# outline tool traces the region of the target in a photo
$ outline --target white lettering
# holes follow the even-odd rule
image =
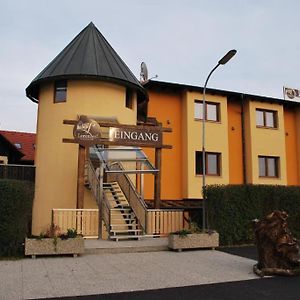
[[[112,140],[125,140],[135,142],[133,141],[138,142],[138,141],[143,142],[159,142],[160,138],[160,134],[156,132],[150,132],[148,131],[144,132],[139,130],[135,131],[130,130],[130,129],[127,131],[123,129],[113,128],[111,134],[110,132],[110,136],[114,139]]]
[[[151,141],[152,139],[152,134],[151,133],[147,133],[146,131],[145,136],[145,140],[147,140]]]
[[[131,139],[130,132],[123,131],[125,132],[122,132],[124,136],[123,139]]]
[[[153,133],[152,138],[153,141],[157,142],[159,138],[159,135],[157,133]]]

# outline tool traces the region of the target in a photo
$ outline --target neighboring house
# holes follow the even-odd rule
[[[0,130],[0,164],[9,164],[30,165],[34,165],[35,141],[35,134],[33,133],[20,132],[12,131],[8,131]]]

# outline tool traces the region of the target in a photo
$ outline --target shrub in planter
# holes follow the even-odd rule
[[[31,215],[34,192],[34,184],[31,182],[15,180],[9,180],[5,179],[0,181],[0,256],[19,256],[23,255],[23,246],[24,240],[30,231],[31,223]]]
[[[84,240],[82,236],[78,235],[75,229],[68,229],[66,234],[61,234],[59,227],[53,224],[49,228],[45,234],[41,233],[39,237],[25,238],[25,255],[31,255],[34,259],[36,255],[53,255],[72,254],[75,256],[84,253]]]
[[[188,230],[184,229],[180,231],[169,234],[168,241],[168,247],[171,249],[180,251],[183,249],[190,249],[211,248],[213,249],[219,246],[219,234],[215,231],[208,230],[204,231],[200,230],[193,222]]]

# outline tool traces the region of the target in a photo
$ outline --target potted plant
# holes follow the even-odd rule
[[[216,231],[212,230],[208,230],[204,231],[200,230],[198,226],[192,223],[191,222],[189,230],[185,229],[169,234],[168,239],[168,247],[173,250],[182,251],[182,249],[194,249],[209,248],[214,249],[219,246],[219,235]]]
[[[58,226],[53,224],[50,227],[45,234],[43,232],[38,236],[30,238],[25,238],[25,255],[31,255],[33,259],[38,255],[56,255],[71,254],[75,257],[79,254],[84,253],[84,240],[82,236],[77,234],[76,229],[68,229],[66,234],[62,234]]]

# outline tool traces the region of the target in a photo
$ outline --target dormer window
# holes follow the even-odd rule
[[[20,143],[16,143],[14,144],[17,149],[22,149],[22,144]]]
[[[67,98],[67,80],[59,80],[55,82],[54,100],[54,103],[66,102]]]

